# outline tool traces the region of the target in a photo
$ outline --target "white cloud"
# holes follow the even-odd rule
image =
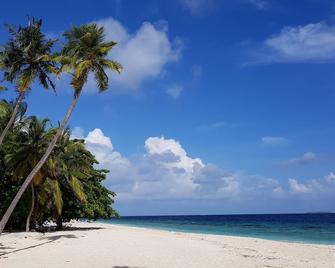
[[[290,159],[282,162],[283,165],[291,166],[294,165],[302,165],[310,163],[316,160],[317,160],[316,154],[312,152],[305,152],[301,157],[293,158]]]
[[[300,182],[296,179],[289,179],[288,184],[284,184],[274,178],[270,178],[238,172],[228,172],[216,165],[205,163],[202,159],[190,156],[178,141],[161,137],[149,137],[144,144],[145,153],[126,157],[119,152],[115,150],[111,138],[105,135],[101,129],[95,129],[86,136],[85,140],[87,147],[96,157],[100,163],[99,167],[110,170],[105,185],[117,193],[117,200],[123,204],[139,200],[155,201],[188,200],[194,199],[201,200],[224,200],[228,202],[256,202],[260,204],[266,200],[278,200],[276,202],[283,200],[298,200],[301,195],[311,198],[318,198],[318,194],[322,193],[322,196],[333,196],[335,189],[329,186],[329,180],[333,180],[335,175],[331,173],[327,176],[313,180],[305,180]]]
[[[182,86],[178,85],[174,85],[172,86],[171,86],[166,89],[166,93],[172,97],[176,99],[179,98],[180,95],[184,89]]]
[[[101,129],[94,129],[93,131],[89,132],[88,136],[85,138],[85,142],[90,145],[93,146],[100,146],[105,147],[109,149],[113,149],[113,146],[110,138],[105,136],[102,131]]]
[[[279,34],[274,35],[265,40],[262,49],[257,53],[255,63],[285,63],[308,62],[333,62],[335,59],[335,25],[329,25],[323,22],[318,22],[320,23],[308,24],[304,26],[288,27],[284,27]]]
[[[214,0],[180,0],[180,2],[185,9],[192,15],[197,16],[201,15],[207,12],[212,10],[214,6]]]
[[[300,194],[307,194],[317,196],[319,199],[320,197],[319,193],[323,196],[333,196],[334,194],[335,188],[331,185],[328,184],[333,184],[335,181],[335,175],[332,171],[329,174],[323,177],[315,179],[308,180],[304,180],[304,182],[300,182],[296,179],[290,178],[288,181],[289,189],[291,193]]]
[[[150,156],[158,156],[162,157],[167,156],[171,156],[172,161],[164,161],[166,165],[170,167],[179,168],[185,170],[191,176],[196,170],[196,169],[204,167],[204,165],[201,160],[202,159],[196,158],[190,158],[182,147],[179,142],[173,139],[166,139],[163,137],[149,137],[145,142],[145,147]]]
[[[132,186],[134,178],[133,177],[134,170],[129,160],[125,158],[118,152],[114,150],[114,147],[110,138],[104,135],[101,129],[94,129],[93,131],[89,132],[85,140],[86,147],[94,154],[99,163],[100,167],[111,171],[109,174],[109,179],[113,181],[113,184],[119,185],[121,191],[128,190]]]
[[[265,145],[280,145],[288,143],[288,140],[287,139],[283,137],[267,136],[266,137],[262,137],[262,143]]]
[[[168,26],[167,22],[162,22],[154,24],[145,21],[135,33],[131,33],[118,21],[112,18],[107,18],[95,22],[99,25],[104,26],[105,29],[106,39],[118,42],[118,45],[109,53],[109,58],[116,60],[122,64],[124,69],[120,75],[114,73],[110,75],[111,81],[111,87],[115,83],[123,88],[130,89],[137,89],[143,81],[159,77],[167,64],[178,61],[181,55],[181,41],[177,38],[172,42],[168,36]],[[87,85],[87,89],[96,88],[94,79],[91,77]]]
[[[334,183],[333,182],[335,183],[335,174],[332,172],[331,172],[326,176],[325,177],[326,181],[330,183]]]
[[[179,142],[173,139],[167,139],[163,137],[150,137],[145,142],[145,154],[126,158],[114,149],[111,139],[104,134],[101,129],[95,129],[89,133],[85,139],[86,144],[88,148],[97,158],[100,163],[100,167],[111,170],[105,185],[117,192],[119,200],[140,199],[152,200],[173,199],[216,199],[239,198],[242,196],[258,196],[271,195],[280,184],[275,180],[256,176],[252,176],[240,173],[230,173],[217,166],[210,164],[206,164],[199,158],[190,157]]]
[[[312,189],[306,185],[302,183],[299,183],[296,179],[292,179],[292,178],[288,180],[289,186],[291,191],[295,193],[308,193],[312,191]]]
[[[218,189],[218,193],[219,195],[224,194],[236,194],[238,193],[240,188],[240,184],[238,180],[233,176],[227,176],[220,179],[225,183],[219,188]]]

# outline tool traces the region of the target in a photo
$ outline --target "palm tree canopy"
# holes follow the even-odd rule
[[[49,77],[50,73],[56,72],[56,67],[51,55],[52,48],[56,40],[52,39],[47,39],[41,30],[42,24],[42,20],[31,19],[26,27],[17,27],[7,25],[8,31],[11,36],[10,40],[3,46],[0,52],[0,68],[4,73],[4,80],[11,82],[16,82],[18,90],[21,92],[26,92],[29,88],[36,78],[41,83],[44,88],[48,89],[50,85],[55,90],[55,85]]]
[[[84,202],[86,198],[81,182],[94,175],[93,163],[96,163],[90,152],[85,149],[84,141],[70,139],[69,129],[62,136],[55,149],[41,169],[34,177],[33,184],[41,189],[38,195],[39,202],[45,203],[49,208],[55,207],[59,216],[61,213],[63,204],[61,187],[66,187],[71,190],[80,201]],[[5,146],[11,148],[5,156],[5,164],[11,171],[14,180],[20,180],[24,179],[43,154],[50,140],[54,135],[56,128],[47,128],[50,120],[44,119],[41,120],[33,116],[26,119],[14,136],[10,136]]]
[[[36,164],[40,158],[43,154],[48,144],[54,133],[54,129],[46,130],[50,120],[44,119],[40,120],[33,116],[25,120],[20,127],[20,130],[13,136],[9,138],[5,146],[11,148],[8,152],[5,157],[5,162],[9,168],[13,173],[13,178],[19,180],[24,179],[30,171]],[[40,172],[35,175],[34,180],[34,184],[40,184],[46,172],[46,168],[42,168]]]
[[[4,129],[12,114],[15,106],[15,102],[11,101],[7,101],[3,99],[3,100],[0,101],[0,131],[2,131]],[[14,124],[15,125],[16,124],[15,122],[21,122],[25,113],[27,109],[27,105],[25,102],[21,102],[18,108],[18,112],[17,112]]]
[[[108,77],[105,71],[107,69],[120,73],[122,69],[121,64],[107,58],[108,54],[117,43],[113,41],[105,41],[104,28],[100,27],[95,24],[88,24],[77,27],[73,27],[68,31],[64,33],[64,37],[66,38],[67,42],[64,47],[61,55],[58,59],[62,64],[64,69],[66,68],[71,70],[73,75],[71,83],[77,95],[80,92],[87,81],[89,73],[93,73],[100,92],[105,91],[108,87]]]

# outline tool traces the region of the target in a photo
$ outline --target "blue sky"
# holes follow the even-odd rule
[[[2,23],[25,24],[27,15],[44,19],[44,31],[51,37],[57,37],[72,25],[95,22],[106,27],[106,37],[120,43],[109,56],[121,62],[125,69],[121,76],[111,74],[110,91],[100,95],[96,93],[94,81],[90,80],[70,122],[74,136],[86,139],[87,145],[100,161],[100,166],[112,170],[105,184],[119,194],[115,205],[123,215],[260,213],[322,211],[334,211],[335,191],[335,128],[334,124],[335,76],[335,0],[319,0],[283,1],[275,0],[234,0],[114,1],[20,1],[12,0],[2,4]],[[57,82],[57,96],[36,84],[28,97],[29,113],[50,118],[55,123],[62,118],[71,100],[71,90],[66,77]],[[0,31],[0,42],[5,42],[8,36],[4,27]],[[1,93],[4,98],[14,97],[12,93]]]

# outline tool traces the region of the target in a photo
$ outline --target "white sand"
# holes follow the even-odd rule
[[[0,236],[0,268],[23,267],[45,268],[60,267],[81,267],[138,268],[142,267],[151,268],[173,268],[177,267],[186,268],[204,267],[208,268],[223,267],[311,267],[335,267],[335,246],[329,246],[278,242],[259,239],[223,236],[180,233],[112,225],[107,225],[92,223],[75,223],[76,227],[99,227],[103,229],[87,230],[74,230],[61,232],[41,233],[11,233]]]

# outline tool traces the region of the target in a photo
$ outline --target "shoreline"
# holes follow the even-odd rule
[[[335,246],[284,242],[255,238],[219,235],[188,233],[112,224],[75,222],[69,230],[46,233],[31,232],[7,233],[0,237],[0,267],[51,267],[107,267],[118,268],[123,267],[136,268],[207,267],[335,267]]]
[[[166,231],[166,232],[191,234],[200,235],[204,235],[221,237],[238,238],[244,238],[257,239],[261,240],[278,242],[291,243],[307,245],[312,245],[335,246],[335,242],[333,243],[326,243],[298,240],[290,240],[278,239],[274,239],[258,236],[241,235],[223,234],[208,233],[192,231],[181,230],[167,229],[156,227],[139,226],[123,223],[110,223],[97,221],[98,224],[102,224],[119,226],[123,226],[133,228],[135,228],[151,230]]]

